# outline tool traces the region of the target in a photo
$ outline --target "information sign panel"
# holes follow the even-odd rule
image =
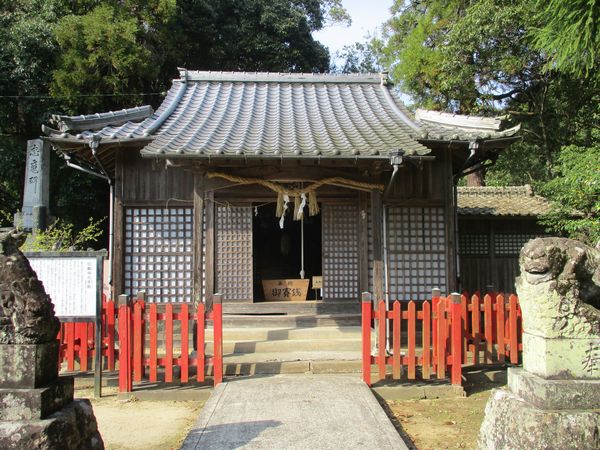
[[[55,315],[60,318],[95,318],[97,313],[97,304],[101,287],[102,258],[91,252],[71,252],[66,254],[56,253],[27,253],[31,267],[37,274],[38,278],[43,284],[46,292],[50,297],[54,306]]]

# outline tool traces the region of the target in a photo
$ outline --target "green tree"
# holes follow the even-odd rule
[[[346,45],[334,55],[334,59],[340,61],[330,67],[330,72],[341,73],[377,73],[383,70],[379,60],[379,56],[380,51],[376,46],[381,42],[375,39],[372,39],[365,42],[357,42],[351,45]]]
[[[542,18],[537,0],[449,0],[398,1],[394,6],[392,18],[387,22],[383,45],[382,58],[391,71],[391,75],[419,106],[467,114],[500,115],[508,114],[514,123],[521,123],[523,141],[514,145],[501,155],[496,165],[487,175],[487,182],[493,184],[516,184],[547,180],[554,175],[554,161],[561,147],[566,144],[589,145],[578,141],[597,124],[597,115],[590,112],[595,109],[598,84],[572,74],[547,69],[547,53],[534,46],[534,31],[539,29]]]
[[[541,192],[554,200],[554,207],[552,212],[543,218],[542,223],[548,227],[551,231],[584,241],[593,246],[600,242],[600,143],[590,147],[579,147],[575,145],[566,146],[561,149],[557,162],[557,177],[544,184]]]
[[[62,2],[58,0],[18,0],[14,1],[2,0],[0,6],[0,94],[3,98],[0,102],[0,226],[8,226],[12,221],[12,216],[20,206],[24,175],[26,140],[39,136],[40,124],[46,119],[49,110],[58,109],[58,104],[48,96],[48,87],[57,51],[57,47],[53,37],[53,26],[65,12]]]
[[[541,25],[531,31],[535,46],[546,53],[549,57],[547,68],[551,71],[555,69],[578,76],[591,74],[598,66],[600,55],[600,0],[571,0],[567,2],[563,0],[544,0],[537,3],[540,10],[537,16],[538,21]]]
[[[24,173],[26,140],[39,137],[41,125],[51,113],[88,113],[150,103],[157,107],[178,66],[208,70],[322,71],[327,69],[329,60],[326,49],[312,38],[311,32],[333,22],[349,22],[349,16],[338,0],[66,0],[0,0],[0,95],[4,96],[0,106],[0,225],[10,225],[14,212],[20,207]],[[99,218],[108,215],[107,184],[65,167],[54,152],[51,163],[51,212],[78,230],[86,226],[89,215]]]
[[[61,98],[72,113],[83,113],[107,109],[107,107],[121,107],[142,102],[141,98],[131,97],[126,95],[105,97],[101,94],[121,94],[143,92],[158,75],[158,67],[155,62],[151,51],[142,44],[143,32],[138,21],[123,7],[112,5],[101,5],[84,15],[70,15],[63,18],[55,29],[55,37],[61,49],[58,67],[54,72],[51,91],[54,96]]]

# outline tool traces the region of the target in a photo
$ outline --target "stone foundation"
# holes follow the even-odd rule
[[[527,371],[548,379],[598,379],[600,375],[600,365],[595,361],[600,355],[600,338],[594,336],[578,338],[549,338],[537,336],[523,331],[523,367]]]
[[[48,343],[38,344],[0,344],[0,388],[39,388],[56,379],[58,372],[58,342],[57,340]]]
[[[34,389],[0,389],[0,420],[14,421],[19,420],[37,420],[44,419],[62,407],[67,405],[73,401],[74,385],[72,377],[62,377],[50,383],[46,387]]]
[[[39,450],[99,450],[104,449],[103,441],[98,431],[95,417],[90,402],[86,400],[76,400],[42,420],[0,421],[0,448],[10,450],[34,449]]]
[[[478,445],[480,449],[511,450],[596,450],[600,448],[600,411],[575,409],[567,410],[545,410],[539,409],[510,391],[504,390],[494,390],[485,410],[485,418],[480,430]]]

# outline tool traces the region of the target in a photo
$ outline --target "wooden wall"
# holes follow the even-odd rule
[[[115,173],[115,263],[113,269],[114,296],[123,292],[124,214],[127,207],[152,205],[156,207],[194,206],[194,298],[201,298],[203,285],[207,293],[212,293],[215,287],[214,273],[215,265],[215,201],[227,201],[233,204],[276,199],[275,193],[261,186],[253,185],[232,187],[230,182],[203,176],[198,168],[171,167],[165,168],[165,162],[141,158],[137,150],[124,150],[118,155]],[[433,150],[434,161],[424,161],[418,165],[408,161],[400,168],[395,180],[383,201],[386,206],[394,206],[443,208],[445,225],[446,265],[447,286],[449,290],[455,289],[455,217],[453,207],[452,169],[449,149]],[[281,165],[259,165],[224,169],[216,167],[209,170],[227,170],[240,176],[279,180],[306,178],[306,184],[325,178],[339,176],[365,182],[386,184],[389,179],[389,171],[381,173],[381,167],[388,168],[387,163],[373,164],[347,167],[285,164]],[[370,193],[332,186],[324,186],[318,190],[318,202],[332,204],[349,203],[356,204],[359,241],[359,280],[360,290],[366,289],[372,276],[373,256],[368,254],[367,235],[372,233],[367,225],[367,217],[373,215]],[[198,233],[204,223],[205,234]],[[210,294],[206,298],[210,304]]]
[[[516,217],[505,219],[486,216],[464,216],[459,218],[459,241],[460,289],[472,292],[478,291],[482,292],[493,291],[515,293],[515,280],[519,273],[519,255],[522,245],[532,238],[545,235],[543,228],[536,224],[535,218],[523,217]]]
[[[125,204],[155,203],[159,204],[171,199],[171,201],[193,201],[194,181],[193,173],[180,167],[165,167],[164,161],[157,162],[151,159],[142,159],[136,151],[121,153],[118,168],[121,172],[122,188],[122,199]]]

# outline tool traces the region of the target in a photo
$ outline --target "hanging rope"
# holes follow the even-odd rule
[[[369,191],[376,190],[383,192],[384,188],[384,184],[377,184],[361,182],[340,177],[333,177],[324,179],[313,183],[301,189],[295,188],[287,188],[278,183],[266,180],[255,178],[246,178],[219,172],[211,172],[207,174],[208,178],[222,178],[241,185],[250,184],[258,184],[268,188],[278,193],[286,193],[289,195],[300,195],[302,192],[307,193],[313,192],[320,187],[327,184],[331,185],[335,185]]]
[[[280,218],[284,216],[287,209],[287,204],[292,196],[294,199],[294,220],[301,220],[303,216],[303,209],[306,203],[306,194],[308,194],[309,215],[313,216],[319,213],[319,208],[316,194],[316,190],[324,185],[333,185],[353,189],[368,191],[378,190],[383,193],[385,185],[361,182],[340,177],[336,177],[326,178],[301,188],[294,188],[286,187],[279,183],[257,178],[247,178],[220,172],[211,172],[207,174],[208,178],[221,178],[240,185],[257,184],[267,188],[277,193],[277,199],[276,216]]]

